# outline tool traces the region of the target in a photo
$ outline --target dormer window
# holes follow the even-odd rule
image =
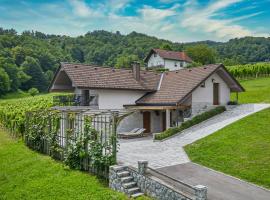
[[[154,53],[154,57],[157,57],[157,55],[158,54]]]

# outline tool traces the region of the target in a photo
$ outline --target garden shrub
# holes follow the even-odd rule
[[[37,96],[35,95],[39,94],[39,90],[36,88],[32,88],[28,90],[28,93],[32,96]]]
[[[219,106],[215,108],[198,115],[194,117],[190,120],[183,122],[180,126],[176,127],[170,128],[166,130],[165,131],[155,135],[154,139],[157,140],[162,140],[178,133],[188,128],[206,120],[212,117],[225,111],[226,110],[225,106]]]

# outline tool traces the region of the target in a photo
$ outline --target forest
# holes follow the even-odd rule
[[[232,39],[227,42],[201,41],[202,42],[183,43],[173,42],[135,32],[125,35],[121,34],[118,30],[116,33],[101,30],[89,32],[84,35],[75,37],[45,34],[37,31],[25,31],[19,34],[16,30],[0,28],[0,96],[10,92],[14,92],[20,90],[27,91],[34,88],[41,92],[45,92],[56,70],[61,62],[75,62],[102,65],[102,66],[129,67],[132,61],[138,61],[144,66],[143,59],[151,48],[158,48],[169,49],[177,51],[186,51],[189,56],[194,60],[194,67],[201,64],[218,63],[223,63],[228,66],[233,65],[262,62],[268,62],[270,57],[270,38],[256,37],[249,37]]]

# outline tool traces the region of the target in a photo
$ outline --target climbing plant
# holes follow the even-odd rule
[[[114,116],[109,116],[109,120],[104,117],[99,117],[100,121],[94,120],[95,116],[90,116],[79,113],[66,113],[64,114],[56,111],[48,110],[41,110],[43,111],[28,112],[26,118],[25,142],[30,148],[49,155],[56,159],[63,160],[66,165],[73,169],[88,170],[99,175],[108,175],[108,170],[110,165],[115,164],[116,147],[116,136],[112,132],[116,126],[116,120],[110,119]],[[103,121],[108,124],[105,125],[107,131],[105,134],[103,129],[96,130],[93,124],[97,125],[97,122],[101,122],[98,127],[104,126]]]

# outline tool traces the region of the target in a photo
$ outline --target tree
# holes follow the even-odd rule
[[[22,88],[25,90],[28,90],[33,87],[37,88],[40,91],[45,91],[47,87],[46,79],[43,72],[42,73],[42,69],[40,66],[39,62],[35,59],[31,57],[27,56],[25,60],[22,64],[23,71],[29,76],[31,77],[23,86]]]
[[[15,59],[15,63],[19,66],[23,63],[26,56],[25,49],[23,47],[17,46],[16,47],[12,49],[13,58]]]
[[[8,74],[7,74],[3,68],[0,68],[0,96],[1,96],[7,93],[10,89],[10,82]]]
[[[123,55],[119,57],[118,57],[116,61],[115,67],[120,68],[130,68],[133,61],[139,61],[139,59],[137,55]]]
[[[192,58],[192,60],[198,63],[202,63],[203,65],[208,64],[215,63],[216,59],[217,53],[214,49],[204,44],[197,44],[199,45],[191,46],[187,47],[186,50],[187,54]]]
[[[52,80],[54,76],[54,75],[53,71],[49,70],[47,71],[46,71],[45,76],[48,86]]]
[[[71,48],[70,52],[73,59],[78,61],[82,63],[84,62],[84,54],[82,50],[80,50],[82,49],[78,47],[75,47]]]
[[[20,77],[18,76],[20,75],[19,73],[20,69],[18,68],[14,62],[14,59],[9,57],[0,57],[0,67],[3,68],[8,75],[10,80],[10,91],[12,91],[13,92],[18,90],[21,85],[22,81]]]
[[[165,44],[161,44],[163,45],[159,48],[165,50],[172,51],[172,50],[171,46],[167,43],[163,43]]]

